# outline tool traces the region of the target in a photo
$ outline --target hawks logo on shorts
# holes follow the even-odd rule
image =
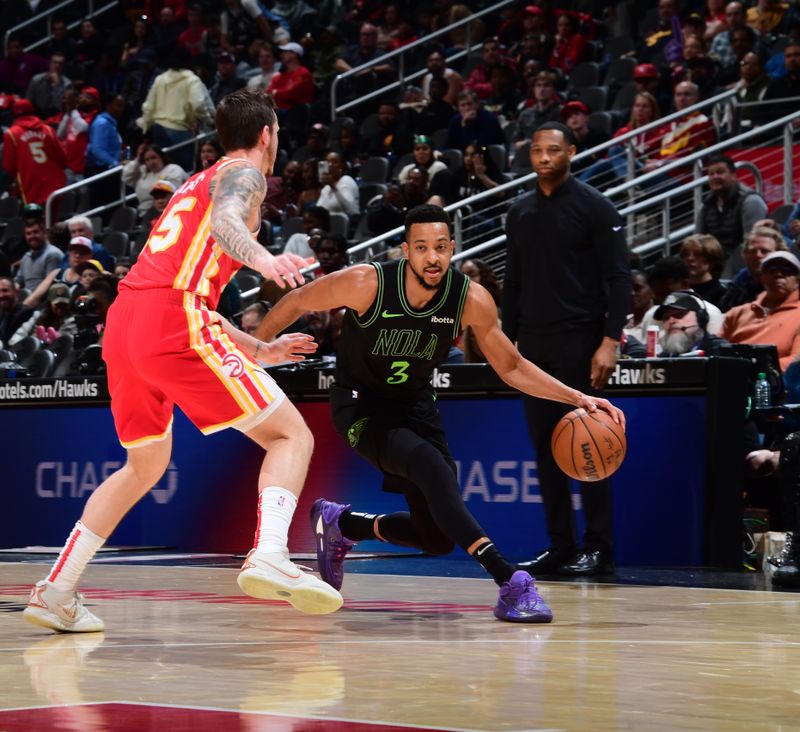
[[[210,309],[215,309],[221,292],[241,266],[221,249],[211,236],[210,225],[212,207],[209,188],[216,171],[228,164],[240,164],[235,160],[224,158],[207,170],[193,176],[176,191],[162,215],[154,225],[147,242],[136,263],[120,285],[120,289],[144,290],[169,288],[193,293],[204,299]]]
[[[245,369],[244,363],[240,356],[234,353],[228,353],[222,360],[222,367],[228,377],[233,378],[238,378],[244,373]]]

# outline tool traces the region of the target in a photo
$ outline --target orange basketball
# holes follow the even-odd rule
[[[591,414],[580,408],[567,413],[557,424],[551,439],[551,450],[557,464],[562,471],[569,476],[580,481],[597,481],[611,476],[621,465],[626,455],[627,441],[623,428],[613,420],[608,413],[598,410]]]

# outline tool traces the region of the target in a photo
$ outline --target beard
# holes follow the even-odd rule
[[[434,292],[439,289],[441,285],[441,281],[435,285],[428,284],[423,277],[415,270],[410,261],[411,260],[406,260],[408,268],[413,274],[417,280],[420,285],[426,290]]]
[[[702,331],[698,327],[696,332],[691,333],[676,329],[660,333],[659,341],[662,351],[661,355],[668,356],[677,356],[689,352],[702,336]]]

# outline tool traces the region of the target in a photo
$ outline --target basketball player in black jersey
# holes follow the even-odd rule
[[[551,622],[552,613],[538,593],[530,575],[506,561],[468,510],[462,499],[455,466],[443,433],[430,380],[434,368],[444,362],[453,341],[464,327],[471,326],[481,350],[503,381],[525,393],[594,411],[602,408],[624,425],[624,414],[605,400],[585,395],[565,385],[521,357],[499,327],[496,305],[486,290],[449,266],[454,250],[449,215],[439,206],[421,205],[408,212],[405,221],[404,259],[393,263],[357,265],[325,276],[285,295],[258,326],[256,337],[270,340],[306,311],[347,307],[337,349],[336,377],[330,393],[333,420],[340,435],[384,475],[384,490],[405,495],[409,511],[382,515],[355,513],[347,506],[320,499],[312,506],[312,525],[316,535],[320,574],[332,587],[341,588],[344,556],[357,540],[377,539],[439,555],[451,552],[456,543],[477,560],[501,587],[494,613],[498,619],[517,622]]]

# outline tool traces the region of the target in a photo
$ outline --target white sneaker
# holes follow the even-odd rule
[[[33,624],[61,632],[99,632],[105,630],[104,622],[96,616],[85,607],[83,595],[75,591],[61,591],[45,580],[36,583],[32,590],[28,605],[23,613],[23,618]]]
[[[249,596],[261,599],[285,600],[302,612],[310,614],[327,614],[337,610],[343,605],[343,598],[337,590],[316,577],[303,571],[289,560],[287,552],[264,553],[253,550],[247,555],[237,579],[240,589]]]

